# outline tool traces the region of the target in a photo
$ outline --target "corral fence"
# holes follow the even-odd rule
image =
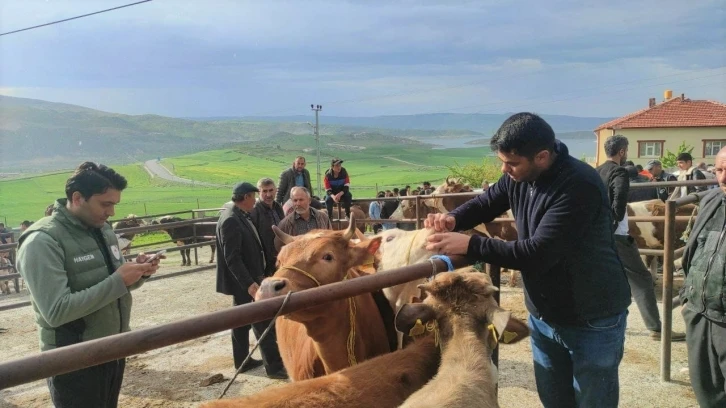
[[[283,305],[284,297],[259,301],[162,325],[115,335],[52,350],[0,364],[0,389],[6,388],[77,370],[234,328],[271,319]],[[444,261],[439,260],[422,263],[306,290],[292,294],[282,311],[284,314],[314,306],[322,303],[346,298],[434,275],[438,271],[447,271]],[[670,382],[672,313],[673,263],[675,256],[675,227],[677,207],[700,200],[696,195],[690,195],[680,199],[666,201],[664,217],[639,217],[639,221],[665,222],[665,248],[657,253],[651,250],[649,254],[663,256],[663,327],[661,333],[661,381]],[[135,232],[179,226],[197,222],[209,222],[216,217],[196,218],[191,220],[167,224],[130,228],[125,230]],[[416,215],[422,199],[456,195],[455,194],[357,200],[362,201],[386,201],[390,199],[416,200]],[[658,185],[669,187],[715,184],[713,180],[685,182],[667,182]],[[487,265],[494,285],[500,286],[499,266]],[[455,267],[461,267],[469,264],[465,257],[451,257]],[[396,220],[396,222],[411,222],[420,228],[422,220],[417,218],[409,220]],[[391,220],[366,220],[357,221],[363,223],[377,223]],[[498,347],[494,352],[493,359],[498,363]],[[494,220],[496,222],[513,222],[507,218]],[[480,193],[459,193],[458,195],[475,195]],[[654,187],[649,185],[639,188]]]

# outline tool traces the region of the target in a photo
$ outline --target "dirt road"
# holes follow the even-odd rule
[[[179,183],[197,185],[201,186],[216,187],[226,187],[226,186],[218,184],[204,182],[187,179],[179,177],[175,175],[168,169],[156,160],[149,160],[144,163],[144,165],[148,172],[154,176],[162,179]]]

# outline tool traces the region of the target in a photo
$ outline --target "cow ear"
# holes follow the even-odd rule
[[[435,310],[429,305],[422,303],[416,303],[414,304],[405,304],[400,307],[395,316],[394,323],[397,330],[407,336],[413,336],[419,334],[415,332],[416,328],[436,318]]]
[[[375,259],[376,253],[380,247],[382,238],[383,237],[378,236],[364,240],[354,245],[349,251],[349,258],[352,262],[352,265],[375,264],[376,260]]]
[[[529,336],[530,332],[526,324],[522,321],[511,315],[511,312],[502,309],[497,307],[490,311],[488,318],[491,325],[494,331],[491,335],[496,337],[493,342],[493,347],[495,347],[497,342],[501,342],[507,344],[513,344]]]

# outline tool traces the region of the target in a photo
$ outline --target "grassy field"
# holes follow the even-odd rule
[[[321,143],[321,173],[328,169],[331,157],[338,156],[345,160],[344,166],[350,174],[353,196],[360,198],[373,196],[377,185],[379,189],[418,185],[424,181],[430,181],[434,184],[440,183],[449,173],[446,165],[479,162],[490,151],[486,148],[431,150],[429,146],[412,142],[404,144],[387,136],[373,137],[369,135],[363,140],[337,140],[328,136],[325,144]],[[265,142],[241,146],[235,149],[209,151],[161,160],[164,165],[181,177],[230,186],[242,180],[254,182],[263,177],[271,177],[277,182],[280,172],[290,165],[296,155],[306,155],[314,189],[317,186],[315,151],[303,152],[307,148],[314,148],[314,141],[285,133]],[[122,195],[122,202],[117,206],[116,219],[131,214],[143,215],[202,208],[218,208],[230,198],[230,187],[214,188],[178,184],[151,178],[141,165],[112,166],[129,180],[129,186]],[[47,205],[64,195],[64,185],[71,171],[0,181],[0,221],[11,227],[17,227],[21,221],[40,219]],[[366,147],[361,150],[349,146]]]

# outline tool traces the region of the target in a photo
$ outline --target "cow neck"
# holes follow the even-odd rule
[[[482,339],[471,327],[471,322],[464,322],[459,319],[452,320],[451,334],[449,338],[442,340],[442,362],[446,362],[448,367],[458,367],[456,368],[466,367],[468,371],[474,371],[481,372],[482,375],[490,375],[491,355],[492,351],[486,343],[486,339]],[[487,329],[484,335],[489,335],[490,331]]]
[[[341,327],[336,324],[330,326],[330,317],[335,315],[334,313],[324,317],[327,324],[315,324],[305,325],[309,336],[313,339],[315,350],[320,357],[327,373],[338,370],[329,366],[329,362],[334,360],[329,358],[329,356],[341,355],[341,344],[336,336],[330,336],[328,332],[323,330],[315,330],[310,328],[337,327]],[[346,343],[346,351],[349,367],[358,363],[355,356],[356,318],[356,310],[355,297],[350,297],[347,299],[348,307],[349,331]],[[289,266],[282,266],[281,269],[286,269],[300,273],[313,281],[319,287],[323,285],[310,273],[294,266]],[[346,280],[350,277],[350,268],[343,279]]]
[[[410,255],[415,242],[418,235],[422,229],[418,229],[420,230],[417,230],[407,250],[406,255],[406,266],[410,266]]]

